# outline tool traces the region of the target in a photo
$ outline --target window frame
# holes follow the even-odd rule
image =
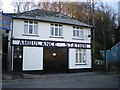
[[[84,49],[75,49],[75,65],[80,64],[86,65],[86,50]],[[78,60],[77,61],[77,59],[78,59]]]
[[[38,35],[39,34],[38,31],[38,22],[36,21],[24,21],[24,31],[23,35]],[[30,27],[32,27],[31,32],[30,34]],[[26,27],[26,31],[25,29]]]
[[[63,25],[59,24],[52,23],[51,25],[50,23],[50,37],[63,37]]]
[[[77,26],[73,26],[73,30],[72,35],[73,39],[84,39],[84,36],[83,38],[84,34],[83,28]]]

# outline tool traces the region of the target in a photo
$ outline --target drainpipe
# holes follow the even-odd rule
[[[11,41],[13,37],[13,18],[12,20],[12,24],[11,22],[12,26],[11,29],[10,42],[10,61],[9,70],[11,75],[12,73],[12,65],[13,61],[12,63],[13,59],[12,61],[13,55],[13,48],[11,44],[12,44],[12,41]]]
[[[8,70],[9,74],[12,74],[12,51],[11,40],[13,33],[12,35],[13,31],[13,19],[11,22],[11,31],[9,31],[9,35],[8,40],[9,38],[8,51],[8,56],[9,54],[8,59],[9,63]]]

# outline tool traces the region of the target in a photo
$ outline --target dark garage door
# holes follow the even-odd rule
[[[64,48],[44,48],[44,60],[43,64],[44,62],[43,67],[45,73],[63,73],[67,72],[68,66],[68,49]]]

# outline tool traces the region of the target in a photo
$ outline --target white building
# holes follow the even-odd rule
[[[91,36],[90,38],[92,26],[89,25],[78,21],[69,17],[69,16],[56,12],[37,9],[35,10],[29,11],[17,14],[11,14],[13,17],[12,31],[11,32],[9,38],[11,40],[12,52],[12,71],[18,72],[21,71],[36,71],[46,73],[53,73],[70,72],[74,71],[77,72],[83,70],[91,70],[92,65],[91,56]]]

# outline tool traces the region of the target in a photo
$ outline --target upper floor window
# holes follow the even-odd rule
[[[63,36],[63,30],[62,25],[58,24],[51,24],[50,35],[53,36]]]
[[[76,60],[76,64],[85,64],[86,63],[85,54],[85,49],[76,49],[76,55],[75,53]]]
[[[73,27],[73,37],[76,38],[83,39],[83,36],[84,32],[83,34],[83,29],[82,29],[79,27]]]
[[[38,22],[28,21],[24,21],[24,34],[32,34],[37,35],[38,33]]]

